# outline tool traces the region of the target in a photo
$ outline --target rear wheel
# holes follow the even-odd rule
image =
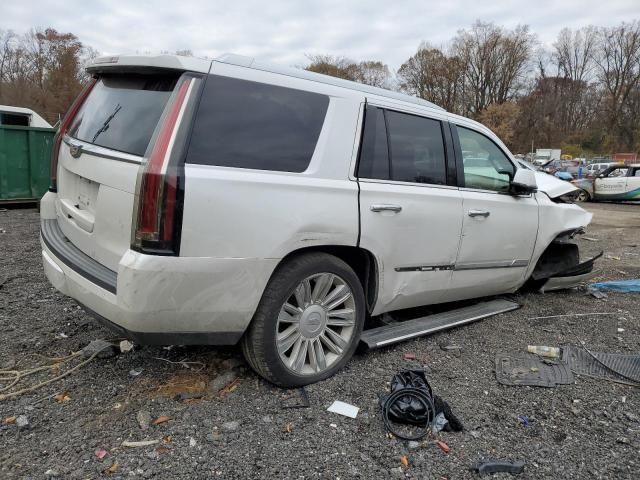
[[[242,347],[245,358],[255,371],[266,379],[278,385],[290,387],[306,385],[327,378],[344,366],[354,353],[363,327],[365,302],[361,283],[353,270],[343,261],[331,255],[322,253],[313,253],[295,257],[277,269],[266,288],[251,324],[242,341]]]
[[[581,190],[578,194],[576,198],[577,201],[581,202],[585,202],[590,200],[590,196],[588,192],[584,190]]]

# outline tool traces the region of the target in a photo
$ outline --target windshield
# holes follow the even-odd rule
[[[100,77],[73,123],[69,134],[74,138],[107,148],[141,156],[144,154],[159,119],[175,85],[177,79],[177,75],[111,75]]]

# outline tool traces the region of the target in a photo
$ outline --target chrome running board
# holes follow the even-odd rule
[[[361,341],[371,349],[378,348],[407,340],[413,338],[430,334],[483,319],[494,315],[511,311],[521,307],[517,302],[501,299],[496,299],[461,308],[391,324],[363,331],[361,335]]]

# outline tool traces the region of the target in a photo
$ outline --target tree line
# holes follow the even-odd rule
[[[403,62],[397,72],[393,72],[383,62],[372,60],[356,62],[346,58],[323,55],[310,56],[306,69],[380,87],[398,90],[431,101],[450,112],[474,118],[494,130],[513,151],[525,153],[533,147],[563,148],[563,152],[577,155],[640,151],[640,21],[634,21],[611,27],[586,27],[575,30],[563,29],[551,47],[542,46],[527,26],[506,29],[497,25],[478,21],[469,28],[461,30],[444,46],[435,46],[426,42],[420,44],[416,52]]]
[[[88,78],[82,66],[98,54],[94,49],[84,46],[76,36],[70,33],[62,33],[50,28],[45,29],[34,29],[24,34],[20,35],[12,31],[0,31],[0,104],[31,108],[53,124],[66,112]]]
[[[564,152],[576,155],[640,151],[640,21],[635,20],[612,27],[586,27],[574,30],[564,28],[551,46],[542,46],[527,25],[509,29],[490,23],[477,21],[470,28],[461,30],[446,45],[436,46],[425,42],[394,72],[383,62],[371,59],[358,61],[330,55],[312,55],[304,69],[388,89],[398,90],[431,101],[451,112],[476,119],[495,131],[514,152],[527,152],[533,147],[562,148]],[[12,31],[0,31],[0,103],[31,108],[53,123],[67,110],[87,79],[83,66],[98,54],[93,48],[86,46],[72,33],[64,33],[48,28],[36,29],[20,35]],[[177,54],[192,55],[191,50],[180,50]]]

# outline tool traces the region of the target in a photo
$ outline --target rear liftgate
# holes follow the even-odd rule
[[[361,341],[371,349],[382,347],[417,337],[422,336],[469,323],[502,313],[518,309],[521,305],[515,302],[503,299],[496,299],[465,307],[399,322],[363,331],[361,335]]]

